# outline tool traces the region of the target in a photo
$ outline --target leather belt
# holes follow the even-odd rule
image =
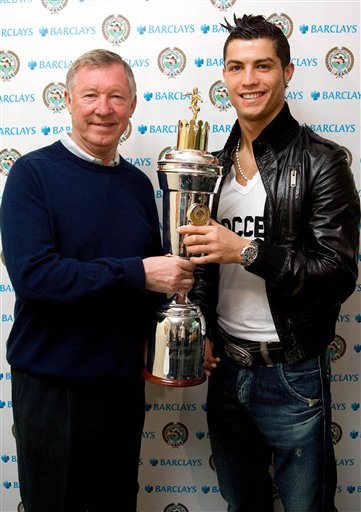
[[[242,340],[234,337],[225,332],[224,330],[218,327],[218,336],[222,339],[224,349],[227,355],[238,364],[245,367],[263,366],[272,367],[278,363],[285,363],[286,360],[283,348],[279,342],[255,342],[247,340]]]

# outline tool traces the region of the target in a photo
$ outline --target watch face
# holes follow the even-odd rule
[[[257,257],[258,253],[258,248],[256,244],[252,243],[246,247],[242,250],[242,264],[243,266],[247,266],[254,262]]]

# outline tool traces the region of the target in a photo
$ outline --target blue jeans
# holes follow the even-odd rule
[[[221,361],[209,379],[207,402],[207,416],[211,445],[221,493],[228,504],[228,512],[272,512],[274,487],[269,470],[272,462],[278,492],[285,512],[334,512],[334,498],[336,487],[336,467],[331,432],[331,402],[329,378],[329,361],[327,352],[292,365],[280,363],[272,367],[243,368],[229,358],[222,350],[219,354]]]

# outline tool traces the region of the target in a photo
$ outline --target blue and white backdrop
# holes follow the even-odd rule
[[[295,72],[286,95],[293,114],[320,134],[341,144],[346,150],[357,185],[360,190],[360,1],[315,1],[166,0],[1,0],[0,93],[1,124],[0,129],[0,174],[1,192],[14,161],[22,154],[52,142],[70,128],[70,118],[65,108],[63,95],[66,72],[74,59],[90,49],[103,47],[118,52],[132,67],[138,84],[138,106],[120,143],[121,154],[151,177],[161,217],[162,201],[156,174],[157,160],[164,149],[175,146],[178,119],[189,118],[189,99],[182,96],[196,85],[202,97],[200,119],[210,122],[209,151],[221,148],[235,119],[222,78],[222,50],[226,35],[220,24],[225,17],[231,21],[234,14],[262,14],[279,25],[290,40]],[[206,383],[190,388],[169,388],[147,383],[146,423],[144,427],[139,479],[139,512],[225,512],[226,506],[219,492],[211,453],[205,416]],[[338,469],[337,508],[338,512],[361,512],[361,446],[360,383],[361,349],[360,331],[361,315],[360,299],[361,285],[359,280],[354,294],[343,306],[337,325],[337,334],[332,345],[333,430]],[[0,511],[5,512],[23,511],[19,493],[15,444],[13,433],[9,367],[5,358],[5,343],[13,322],[14,292],[4,265],[0,264],[1,335],[0,360]],[[107,493],[107,482],[102,479],[102,466],[109,453],[93,453],[99,464],[99,484]],[[282,508],[275,491],[276,509],[281,512]],[[119,460],[119,473],[125,469]],[[119,495],[119,511],[123,507]]]

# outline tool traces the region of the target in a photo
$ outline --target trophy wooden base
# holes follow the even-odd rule
[[[169,387],[189,387],[198,385],[202,383],[206,380],[206,375],[204,374],[200,377],[193,379],[172,379],[165,377],[158,377],[153,375],[145,368],[142,373],[146,381],[152,383]]]

